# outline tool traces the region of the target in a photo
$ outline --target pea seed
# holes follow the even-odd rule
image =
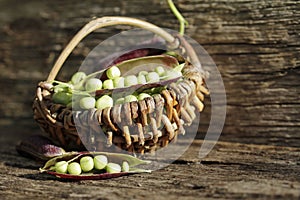
[[[121,74],[121,73],[118,67],[117,66],[113,66],[107,70],[106,73],[106,74],[109,79],[113,79],[120,76]]]
[[[96,100],[94,99],[96,98],[90,97],[83,97],[80,101],[79,103],[80,107],[80,108],[85,109],[90,109],[95,107]]]
[[[72,103],[72,109],[75,110],[79,110],[81,109],[80,104],[80,100],[85,97],[90,97],[88,94],[86,95],[73,94]]]
[[[148,74],[148,72],[146,71],[140,71],[138,75],[144,75],[144,76]]]
[[[138,100],[142,100],[147,97],[151,97],[149,94],[145,93],[140,93],[138,97]]]
[[[139,76],[138,74],[138,78],[136,79],[138,79],[138,83],[141,84],[146,84],[147,80],[146,82],[146,78],[145,75],[140,74]]]
[[[125,102],[128,102],[137,101],[137,97],[133,95],[127,95],[125,98]]]
[[[165,72],[164,68],[161,66],[159,66],[155,68],[155,72],[160,76],[163,76]]]
[[[116,106],[118,104],[123,104],[125,102],[125,98],[120,98],[116,100],[115,102]]]
[[[124,77],[117,77],[113,79],[113,84],[115,88],[120,88],[124,87]]]
[[[53,102],[60,104],[67,105],[70,101],[71,103],[72,98],[72,94],[64,92],[56,92],[58,93],[54,93],[52,97]]]
[[[101,170],[105,168],[108,162],[108,160],[106,156],[104,155],[98,155],[94,157],[94,163],[95,169]]]
[[[160,80],[159,75],[155,72],[149,72],[146,76],[147,83],[148,82],[153,83],[154,82],[158,82]]]
[[[128,162],[127,161],[123,161],[122,164],[121,171],[124,172],[128,172],[130,168]]]
[[[83,172],[87,172],[91,171],[94,167],[94,165],[93,158],[89,156],[85,156],[81,158],[80,161],[80,166]]]
[[[88,91],[94,91],[102,89],[102,81],[100,79],[94,78],[90,78],[92,79],[87,80],[85,86],[85,90]]]
[[[114,87],[113,81],[110,79],[108,79],[104,81],[103,84],[103,88],[106,89],[113,89]]]
[[[103,96],[99,98],[96,102],[96,108],[99,109],[104,109],[108,107],[112,107],[113,105],[113,100],[110,96],[106,95],[103,95]]]
[[[77,84],[86,77],[86,74],[83,72],[77,72],[71,77],[71,81],[74,85]]]
[[[79,163],[75,162],[73,162],[69,164],[67,168],[68,173],[74,175],[80,175],[82,171]]]
[[[67,172],[68,164],[66,161],[60,161],[56,163],[55,166],[55,171],[58,173],[66,173]]]
[[[117,173],[121,172],[121,166],[119,164],[113,163],[108,163],[106,166],[106,171],[109,173]]]
[[[128,75],[130,76],[126,76],[124,81],[124,85],[126,86],[130,86],[135,85],[138,83],[137,77],[134,75]]]

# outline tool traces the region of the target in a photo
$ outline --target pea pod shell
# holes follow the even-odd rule
[[[123,75],[133,75],[138,76],[139,72],[147,70],[147,71],[151,70],[154,71],[157,66],[163,66],[167,68],[171,68],[175,69],[179,64],[177,60],[173,57],[165,55],[157,55],[155,56],[151,56],[141,57],[124,61],[116,65],[120,70]],[[163,86],[165,86],[173,82],[175,82],[181,78],[181,76],[176,77],[168,79],[169,80],[160,80],[156,82],[149,83],[143,84],[136,84],[131,86],[119,88],[97,90],[96,92],[96,96],[100,96],[105,94],[120,93],[130,93],[127,91],[135,91],[139,92],[144,90],[146,89],[158,87]],[[126,73],[129,72],[131,73]]]
[[[34,135],[27,138],[22,141],[16,146],[16,150],[22,155],[37,159],[38,160],[48,160],[55,157],[63,155],[66,151],[60,147],[56,146],[52,141],[45,137],[40,135]]]
[[[53,171],[47,171],[46,173],[53,175],[59,178],[74,180],[101,180],[106,179],[115,178],[123,176],[127,176],[133,174],[142,173],[146,171],[141,172],[137,171],[138,172],[129,172],[111,173],[93,174],[87,174],[77,175],[63,174],[57,173]]]
[[[131,168],[133,167],[142,164],[149,164],[151,161],[142,160],[126,154],[111,153],[107,152],[69,152],[51,159],[47,162],[46,163],[43,168],[40,168],[40,172],[45,172],[52,175],[62,178],[78,180],[90,180],[114,178],[117,177],[122,176],[139,173],[144,173],[146,172],[150,174],[151,170],[147,170],[135,168]],[[51,168],[53,166],[58,162],[63,160],[68,161],[78,160],[79,159],[84,156],[96,156],[99,155],[103,155],[107,156],[110,162],[122,163],[123,161],[127,161],[130,167],[130,171],[126,172],[114,173],[94,173],[96,174],[88,173],[84,173],[80,175],[63,174],[52,171]]]

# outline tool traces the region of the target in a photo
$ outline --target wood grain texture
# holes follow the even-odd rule
[[[128,0],[118,1],[96,0],[84,1],[80,0],[48,1],[26,0],[21,1],[11,0],[0,0],[0,7],[0,122],[0,199],[7,199],[134,199],[300,199],[300,164],[299,160],[300,152],[300,104],[299,100],[300,90],[300,19],[300,2],[296,0],[283,1],[279,0],[173,0],[189,23],[186,34],[201,44],[214,60],[223,78],[226,89],[227,101],[227,118],[220,141],[205,159],[199,160],[198,153],[202,140],[196,140],[186,153],[179,159],[167,167],[149,174],[136,175],[103,181],[68,182],[38,173],[38,168],[44,165],[18,155],[15,148],[17,141],[30,135],[41,133],[32,117],[31,105],[37,83],[46,78],[56,58],[75,33],[85,24],[94,17],[117,15],[133,17],[146,20],[162,27],[178,30],[178,22],[169,10],[165,0]],[[86,55],[100,42],[116,33],[130,28],[126,26],[102,29],[85,39],[75,50],[60,74],[60,79],[67,79],[78,67]],[[210,120],[210,101],[207,97],[205,110],[202,114],[199,129],[199,138],[203,138]]]
[[[14,150],[14,146],[8,144],[16,144],[15,137],[7,137],[0,141],[1,146],[3,147],[0,151],[0,195],[1,199],[46,199],[149,199],[188,199],[192,200],[197,199],[299,199],[300,195],[300,165],[299,160],[300,152],[299,148],[271,146],[272,145],[252,145],[223,142],[219,142],[209,156],[201,160],[198,157],[199,148],[203,141],[197,140],[193,143],[185,154],[169,166],[149,174],[140,174],[112,179],[106,180],[92,180],[77,182],[60,179],[54,177],[46,174],[40,174],[37,169],[44,164],[19,156]]]
[[[272,144],[290,146],[299,146],[300,111],[299,107],[300,81],[299,77],[300,69],[299,53],[300,45],[300,5],[299,1],[281,1],[231,0],[227,1],[219,0],[177,0],[176,4],[189,23],[186,34],[201,44],[208,52],[215,62],[223,78],[226,89],[227,99],[227,118],[221,139],[227,141],[233,141],[262,144]],[[1,101],[0,110],[1,114],[0,123],[3,128],[13,127],[16,120],[22,126],[34,131],[39,131],[32,117],[31,104],[36,85],[40,80],[45,80],[55,60],[63,48],[76,32],[86,23],[94,17],[117,15],[134,17],[146,20],[159,26],[177,30],[178,24],[176,19],[169,10],[165,1],[158,0],[150,1],[113,1],[95,0],[84,2],[78,0],[70,1],[61,1],[55,0],[50,2],[27,0],[20,4],[2,0],[0,4],[1,18],[0,43],[0,69]],[[61,78],[67,78],[74,72],[91,49],[98,43],[117,32],[128,29],[127,25],[113,28],[105,28],[90,36],[80,44],[66,64],[61,74]],[[202,116],[199,131],[199,137],[203,137],[210,118],[210,103],[208,99],[206,108]]]

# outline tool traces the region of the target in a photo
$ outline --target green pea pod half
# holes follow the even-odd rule
[[[170,56],[164,55],[158,55],[154,56],[149,56],[136,58],[124,61],[115,65],[120,69],[122,75],[126,75],[127,76],[131,75],[138,76],[139,72],[144,71],[154,71],[156,67],[161,66],[167,71],[174,71],[181,70],[184,65],[180,68],[178,68],[179,64],[176,58]],[[157,81],[153,82],[148,82],[144,84],[136,84],[119,88],[109,89],[102,89],[95,92],[96,96],[101,96],[105,94],[110,95],[113,93],[118,94],[125,94],[123,95],[130,94],[134,91],[139,93],[147,89],[165,86],[173,82],[176,82],[183,77],[179,72],[178,76],[166,77]]]
[[[151,173],[151,170],[136,168],[137,165],[143,165],[148,164],[152,161],[142,160],[137,158],[133,156],[126,154],[113,153],[105,152],[68,152],[60,156],[55,157],[46,162],[44,166],[40,168],[40,172],[45,173],[49,173],[47,174],[53,175],[59,178],[77,180],[97,180],[115,178],[117,177],[140,173]],[[98,170],[94,169],[89,172],[83,173],[79,175],[74,175],[66,173],[61,173],[55,172],[54,167],[57,162],[62,161],[66,161],[69,163],[74,162],[78,162],[84,156],[89,156],[94,157],[98,155],[103,155],[107,157],[109,162],[116,163],[121,165],[123,161],[127,161],[129,165],[129,172],[109,173],[103,170]]]

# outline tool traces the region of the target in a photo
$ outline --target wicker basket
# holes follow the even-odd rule
[[[142,154],[148,152],[153,152],[162,147],[164,147],[172,141],[176,140],[178,134],[185,134],[184,125],[190,125],[196,116],[195,112],[201,112],[203,108],[203,103],[204,95],[209,93],[204,86],[204,73],[196,55],[189,43],[181,36],[173,36],[156,26],[147,22],[131,18],[121,17],[102,17],[94,20],[90,22],[79,31],[70,42],[61,54],[52,69],[47,80],[38,84],[36,95],[33,105],[34,118],[45,132],[55,140],[59,142],[63,148],[81,150],[85,148],[83,144],[88,143],[93,146],[94,150],[105,151],[113,151],[119,149]],[[135,26],[151,31],[158,35],[165,40],[170,50],[178,52],[186,58],[186,63],[183,69],[183,80],[179,82],[169,84],[161,93],[137,102],[126,103],[101,110],[97,109],[93,109],[82,111],[75,111],[63,105],[53,103],[51,99],[53,93],[51,83],[55,78],[66,59],[81,40],[87,35],[97,29],[118,24],[123,24]],[[118,116],[111,114],[115,112],[121,113]],[[79,136],[78,132],[85,132]],[[114,124],[118,121],[118,125]],[[103,130],[105,134],[101,134]]]

